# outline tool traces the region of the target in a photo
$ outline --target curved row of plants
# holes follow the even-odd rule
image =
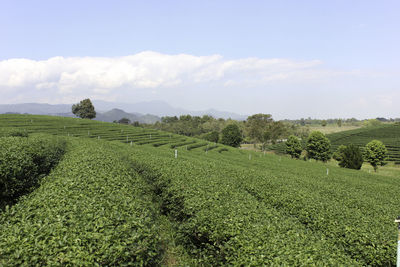
[[[48,265],[85,266],[106,265],[127,265],[146,266],[158,264],[160,254],[162,250],[154,218],[154,210],[150,195],[145,192],[146,184],[133,170],[125,152],[119,146],[96,140],[70,138],[67,153],[50,174],[42,179],[41,186],[29,195],[25,196],[15,205],[0,214],[0,266],[15,266],[28,265],[35,266]]]

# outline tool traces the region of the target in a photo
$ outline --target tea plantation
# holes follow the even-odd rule
[[[219,266],[223,265],[244,266],[280,265],[293,266],[395,266],[396,258],[397,231],[394,219],[400,214],[400,179],[329,166],[329,176],[325,164],[290,159],[286,157],[244,151],[177,135],[123,125],[68,118],[21,115],[0,115],[0,131],[4,136],[13,133],[27,133],[28,137],[19,136],[14,138],[31,138],[39,133],[47,134],[49,140],[55,137],[66,142],[65,153],[48,175],[39,178],[39,183],[32,191],[19,198],[16,204],[6,207],[0,213],[0,266],[43,265],[89,266],[104,265],[157,266]]]

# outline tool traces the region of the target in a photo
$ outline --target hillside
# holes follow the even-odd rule
[[[361,147],[365,145],[372,140],[375,139],[382,141],[388,149],[389,161],[393,161],[400,165],[400,122],[395,124],[385,124],[380,126],[374,127],[366,127],[353,130],[340,132],[327,135],[327,137],[331,140],[333,151],[340,145],[344,144],[344,145],[352,143],[357,145]]]
[[[43,132],[64,138],[69,144],[64,158],[41,183],[40,187],[0,215],[0,265],[15,266],[27,263],[41,265],[71,265],[202,266],[234,265],[239,266],[284,265],[298,266],[303,265],[330,266],[344,265],[359,266],[394,266],[396,255],[396,225],[392,222],[400,213],[398,206],[400,183],[398,179],[330,166],[320,163],[306,162],[273,155],[235,149],[169,133],[123,125],[69,118],[21,115],[0,115],[0,129],[18,128],[31,134]]]

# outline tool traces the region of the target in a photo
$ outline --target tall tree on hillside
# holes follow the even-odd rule
[[[331,158],[331,154],[330,150],[331,146],[330,140],[322,133],[318,131],[313,131],[309,136],[307,141],[307,145],[306,149],[307,153],[307,157],[325,162],[329,160]]]
[[[387,157],[387,150],[385,146],[381,141],[377,140],[373,140],[367,144],[365,148],[364,158],[367,161],[373,166],[375,173],[379,165],[383,166],[387,163],[385,161]]]
[[[264,137],[264,135],[267,130],[268,126],[273,120],[271,115],[269,114],[263,114],[259,113],[261,114],[255,114],[253,115],[248,117],[246,123],[246,129],[249,137],[254,141],[259,143],[263,143]]]
[[[293,135],[290,135],[286,143],[286,153],[290,155],[293,158],[299,158],[301,154],[302,150],[302,146],[299,138]]]
[[[80,102],[80,103],[72,105],[72,113],[81,118],[86,119],[92,119],[96,117],[96,112],[94,107],[90,99],[85,99],[81,101]]]
[[[242,136],[239,127],[235,124],[231,124],[227,126],[222,130],[222,132],[221,143],[227,145],[234,147],[239,147],[242,140]]]

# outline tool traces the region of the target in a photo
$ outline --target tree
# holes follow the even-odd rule
[[[219,140],[219,133],[217,131],[214,131],[210,132],[204,135],[203,138],[204,139],[211,142],[217,143]]]
[[[357,169],[357,170],[361,169],[364,160],[360,149],[356,146],[352,144],[346,146],[343,145],[339,146],[337,152],[334,153],[334,159],[338,160],[339,162],[339,166],[344,168]]]
[[[130,119],[123,117],[125,118],[121,118],[119,121],[118,119],[118,123],[123,124],[130,124],[131,120],[130,122]]]
[[[385,161],[387,157],[387,150],[385,146],[381,141],[377,140],[373,140],[367,144],[365,148],[365,152],[364,156],[365,160],[369,162],[369,163],[373,166],[375,173],[379,165],[383,166],[387,163]]]
[[[322,133],[318,131],[313,131],[309,136],[307,141],[307,145],[306,149],[307,153],[307,157],[325,162],[329,160],[331,156],[331,152],[330,151],[331,145],[329,139]]]
[[[301,143],[299,138],[293,135],[290,135],[286,143],[286,153],[290,155],[291,155],[292,158],[299,158],[301,154],[302,150],[302,148]]]
[[[333,152],[332,158],[339,162],[342,161],[343,157],[344,151],[346,148],[346,146],[344,145],[340,145],[334,153]]]
[[[338,119],[337,122],[338,127],[341,127],[342,125],[342,119]]]
[[[265,133],[269,124],[273,121],[272,116],[269,114],[255,114],[253,115],[248,117],[246,122],[246,126],[248,134],[248,136],[256,142],[260,142],[263,143]]]
[[[95,109],[90,99],[85,99],[81,101],[80,102],[80,103],[72,105],[72,113],[81,118],[86,119],[92,119],[96,117],[96,114]]]
[[[234,147],[239,147],[242,140],[242,136],[239,127],[235,124],[231,124],[227,126],[222,130],[222,134],[221,143],[227,145]]]
[[[327,124],[327,121],[326,120],[322,120],[321,124],[324,128]]]

